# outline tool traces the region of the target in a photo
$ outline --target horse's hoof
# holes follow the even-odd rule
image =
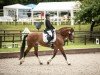
[[[23,57],[20,61],[20,65],[24,62],[24,58]]]
[[[19,65],[23,64],[22,63],[21,61]]]
[[[71,63],[68,63],[68,65],[71,65]]]
[[[40,65],[43,65],[43,63],[40,63]]]
[[[49,63],[51,62],[47,62],[47,65],[51,64]]]

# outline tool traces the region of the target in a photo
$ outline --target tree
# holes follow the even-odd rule
[[[91,22],[92,18],[93,19],[97,22],[100,22],[100,0],[83,0],[82,3],[81,10],[76,14],[77,18],[75,19],[79,19],[82,23],[82,21]]]
[[[22,4],[26,4],[30,2],[29,0],[0,0],[0,5],[1,5],[0,9],[4,8],[3,7],[3,6],[8,5],[19,3]]]
[[[80,20],[82,23],[84,21],[90,23],[91,27],[90,25],[90,39],[92,36],[92,34],[94,27],[99,25],[100,21],[100,0],[83,0],[82,3],[81,10],[77,13],[76,14],[76,20]]]

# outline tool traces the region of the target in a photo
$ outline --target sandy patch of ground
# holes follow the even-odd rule
[[[40,56],[41,61],[45,64],[43,65],[39,65],[38,61],[36,57],[26,57],[25,62],[21,65],[19,65],[19,59],[17,58],[4,59],[0,59],[0,75],[100,75],[100,53],[90,53],[88,54],[68,54],[67,57],[68,57],[68,61],[70,61],[72,65],[70,66],[68,66],[65,60],[62,55],[57,55],[50,64],[51,65],[48,65],[46,64],[48,59],[49,59],[53,56],[52,55],[46,56]]]

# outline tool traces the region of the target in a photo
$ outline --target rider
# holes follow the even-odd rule
[[[50,15],[48,14],[45,15],[46,19],[45,21],[46,29],[44,31],[48,34],[49,38],[47,38],[48,40],[47,44],[50,44],[50,42],[54,37],[54,29],[55,29],[51,23],[50,22]],[[52,36],[50,35],[49,35],[48,31],[50,30],[52,32]],[[52,43],[52,45],[53,45],[53,44]]]

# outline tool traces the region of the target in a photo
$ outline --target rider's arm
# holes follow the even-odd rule
[[[46,25],[47,29],[54,29],[54,28],[48,19],[47,21],[46,19]]]

